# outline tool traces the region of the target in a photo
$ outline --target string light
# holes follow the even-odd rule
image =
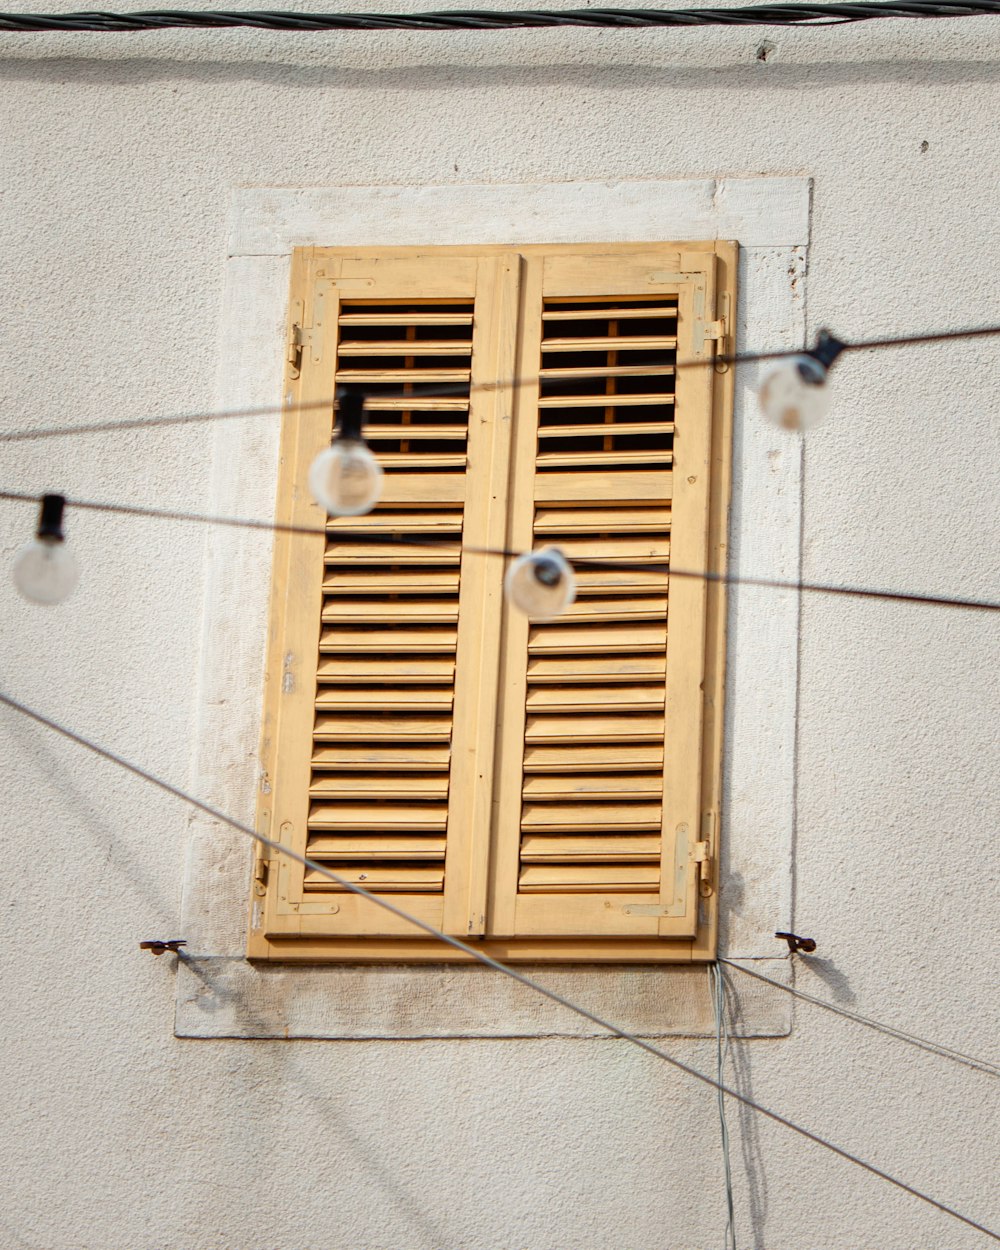
[[[848,346],[824,330],[820,330],[814,347],[800,354],[784,359],[767,373],[759,388],[758,399],[764,415],[780,428],[791,431],[807,430],[819,423],[829,410],[830,397],[826,384],[829,367]]]
[[[510,565],[505,578],[505,592],[510,602],[534,620],[547,620],[558,616],[574,602],[576,593],[576,580],[571,566],[557,547],[548,546],[521,555]]]
[[[383,482],[383,471],[363,438],[365,395],[355,388],[341,387],[336,392],[336,409],[339,420],[331,445],[319,453],[310,467],[308,478],[309,489],[314,499],[328,514],[338,516],[358,516],[370,512],[380,498]]]
[[[62,524],[63,515],[66,501],[63,495],[47,494],[42,497],[38,526],[34,538],[17,553],[13,566],[13,579],[18,590],[29,601],[43,605],[53,605],[68,599],[79,581],[79,568],[71,551],[66,547]]]

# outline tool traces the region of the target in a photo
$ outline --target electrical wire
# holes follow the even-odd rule
[[[376,905],[435,939],[510,978],[613,1035],[661,1059],[690,1077],[729,1096],[750,1109],[831,1152],[1000,1243],[1000,1234],[817,1134],[678,1059],[645,1040],[572,1001],[460,939],[442,932],[427,922],[410,914],[390,901],[340,876],[325,866],[280,843],[112,751],[78,734],[0,690],[0,703],[132,774],[262,845]]]
[[[127,13],[89,12],[52,15],[7,13],[0,15],[0,30],[15,32],[67,31],[80,32],[130,32],[174,27],[208,29],[247,27],[277,31],[389,30],[487,30],[568,26],[629,29],[650,27],[734,26],[854,23],[879,18],[935,18],[996,15],[1000,10],[998,0],[891,0],[887,3],[774,4],[723,9],[595,9],[550,11],[520,10],[509,11],[465,10],[391,14],[194,11],[151,11]]]
[[[132,419],[115,420],[73,425],[37,427],[21,431],[0,431],[0,442],[13,442],[145,428],[155,428],[206,422],[280,415],[291,408],[300,411],[334,408],[335,395],[323,399],[301,403]],[[840,341],[843,351],[876,350],[1000,336],[1000,324],[960,330],[878,338],[846,342]],[[433,398],[510,388],[537,382],[538,377],[523,377],[506,382],[466,383],[441,385],[413,383],[411,391],[379,392],[379,398]],[[740,353],[674,362],[674,371],[723,365],[737,366],[785,359],[806,353],[808,349],[794,348],[755,353]]]
[[[682,569],[671,566],[665,561],[634,562],[578,557],[573,560],[574,567],[614,572],[651,572],[661,567],[672,578],[701,580],[709,583],[894,602],[989,611],[1000,611],[1000,601],[962,598],[831,584]],[[424,548],[453,545],[455,539],[372,533],[277,523],[260,520],[217,516],[129,505],[67,499],[67,508],[174,521],[201,523],[266,532],[311,536],[327,536],[343,544],[385,545],[398,546],[403,544]],[[466,554],[515,560],[522,552],[507,549],[464,546],[461,551]],[[42,496],[0,489],[0,501],[40,504]]]
[[[729,1051],[729,1033],[726,1019],[725,986],[720,963],[716,961],[708,965],[709,984],[713,1005],[716,1033],[716,1065],[717,1101],[720,1124],[727,1217],[724,1237],[726,1250],[736,1250],[736,1239],[734,1205],[730,1152],[730,1139],[725,1109],[724,1074]]]
[[[719,956],[719,962],[784,991],[802,1000],[941,1057],[950,1059],[977,1071],[1000,1078],[1000,1065],[956,1050],[867,1017],[774,979],[733,960]]]

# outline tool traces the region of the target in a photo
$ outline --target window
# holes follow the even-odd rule
[[[724,568],[732,377],[709,363],[732,322],[736,247],[685,243],[381,250],[303,248],[293,258],[289,373],[294,405],[283,429],[278,521],[309,527],[323,520],[304,487],[312,457],[330,440],[334,385],[348,381],[368,388],[369,440],[386,472],[382,500],[369,517],[330,520],[325,538],[283,534],[276,537],[263,735],[261,830],[435,925],[508,960],[685,962],[714,955],[725,615],[718,582],[664,572],[666,560],[683,575]],[[448,960],[458,955],[382,910],[281,856],[256,866],[250,957],[284,960]],[[504,561],[482,549],[524,550],[553,542],[577,568],[578,600],[554,621],[531,622],[503,601]],[[587,568],[587,558],[627,564],[627,569]],[[673,371],[676,359],[707,361],[705,368]],[[450,388],[447,397],[429,397],[434,383]]]

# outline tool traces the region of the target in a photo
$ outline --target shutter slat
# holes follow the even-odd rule
[[[661,807],[659,803],[591,803],[580,802],[576,803],[526,803],[522,813],[522,832],[577,832],[589,829],[602,830],[659,830],[661,823]]]
[[[552,424],[539,428],[538,434],[540,439],[565,438],[592,438],[603,435],[657,434],[664,435],[674,433],[674,423],[665,421],[633,422],[615,421],[596,426],[592,424],[583,425],[575,424]],[[603,407],[618,407],[617,401],[610,405],[604,399],[600,405],[591,405]],[[611,452],[607,458],[613,462],[617,458]],[[581,406],[566,401],[565,407]]]
[[[667,615],[667,599],[651,598],[598,599],[590,598],[579,599],[567,608],[560,619],[568,623],[597,623],[654,620],[665,620]]]
[[[445,838],[433,835],[415,835],[383,834],[375,836],[314,834],[309,840],[309,857],[319,860],[334,858],[348,860],[364,858],[376,861],[443,859],[445,848]]]
[[[619,775],[597,776],[582,776],[573,774],[531,775],[525,777],[523,795],[524,801],[547,802],[568,802],[574,799],[614,800],[649,799],[659,800],[662,794],[662,776],[655,774],[624,773]]]
[[[542,339],[541,352],[576,352],[597,351],[601,352],[639,350],[671,350],[677,347],[677,338],[673,336],[645,335],[636,336],[614,335],[610,334],[605,336]]]
[[[663,392],[659,393],[628,393],[588,395],[547,395],[538,400],[539,409],[586,408],[616,408],[673,405],[674,397],[672,393]],[[608,432],[623,433],[623,427],[615,423],[612,431],[606,431],[600,426],[581,427],[588,436]],[[553,430],[565,431],[563,426],[546,426],[539,429],[539,436],[544,437],[551,434]],[[634,432],[646,432],[656,428],[650,424],[636,423]],[[663,423],[663,428],[657,432],[673,433],[673,423]]]
[[[458,605],[455,599],[417,601],[405,600],[375,600],[331,598],[323,605],[322,620],[326,624],[347,623],[353,625],[365,623],[395,625],[405,622],[415,624],[442,624],[458,622]]]
[[[575,743],[571,746],[526,746],[523,764],[525,774],[542,772],[591,773],[610,771],[661,769],[663,761],[662,744],[627,746],[604,743],[598,746]]]
[[[547,365],[539,370],[539,376],[542,381],[558,379],[576,379],[588,381],[597,378],[611,378],[635,376],[673,376],[676,371],[674,365],[659,365],[635,364],[629,365],[596,363],[591,366],[563,366]]]
[[[663,569],[651,567],[647,570],[631,569],[626,571],[609,568],[590,569],[582,560],[575,567],[577,595],[646,594],[659,592],[666,593],[668,583],[668,573]]]
[[[458,568],[448,569],[409,567],[402,569],[352,567],[337,563],[329,570],[321,586],[326,595],[362,595],[375,594],[396,595],[420,595],[457,594],[459,582]]]
[[[429,893],[440,893],[443,888],[444,876],[443,868],[422,866],[366,865],[364,869],[346,866],[334,869],[332,864],[331,869],[337,871],[340,876],[373,892],[398,893],[422,892]],[[305,892],[336,892],[342,888],[313,870],[307,870],[304,879]]]
[[[441,340],[406,341],[401,340],[367,341],[342,340],[337,350],[341,357],[376,357],[385,356],[392,357],[447,356],[470,356],[472,351],[471,341],[463,340]]]
[[[547,504],[587,503],[593,505],[603,503],[634,504],[644,501],[667,503],[672,497],[672,475],[669,470],[651,471],[638,470],[622,473],[608,471],[596,474],[540,472],[535,475],[534,496],[536,503]]]
[[[311,805],[308,822],[309,829],[326,830],[371,831],[378,830],[412,832],[423,831],[444,832],[447,822],[447,807],[443,804],[418,804],[394,805],[387,803],[374,804],[354,803],[335,804],[318,802]]]
[[[403,327],[427,325],[434,326],[471,326],[473,322],[473,313],[446,311],[420,311],[415,308],[407,308],[401,311],[374,311],[341,313],[337,322],[342,326],[399,326]]]
[[[371,744],[342,746],[317,746],[313,752],[312,763],[314,770],[336,771],[383,770],[393,772],[402,772],[435,770],[448,771],[450,752],[448,746],[411,745],[404,747],[396,747]]]
[[[568,625],[544,623],[534,626],[529,633],[528,650],[530,656],[558,655],[568,652],[580,654],[601,654],[627,651],[638,653],[663,651],[666,640],[665,616],[660,622],[651,624],[637,623],[629,625],[605,624],[598,630],[591,629],[587,624]]]
[[[321,682],[356,683],[370,683],[380,681],[403,684],[448,683],[454,678],[455,662],[451,657],[433,658],[429,657],[411,658],[360,658],[347,656],[333,659],[322,658],[318,666],[318,677]]]
[[[430,367],[426,368],[345,369],[338,369],[335,374],[335,383],[358,385],[368,384],[389,385],[425,385],[429,383],[457,383],[470,381],[472,371],[468,368],[442,368]]]
[[[385,396],[375,393],[365,397],[365,411],[377,412],[406,411],[422,412],[427,411],[448,411],[467,412],[469,405],[468,399],[460,396],[435,396],[431,395]],[[366,437],[371,437],[371,429],[366,425],[365,432]]]
[[[529,865],[522,870],[519,880],[519,890],[526,893],[539,892],[594,893],[617,892],[648,892],[656,889],[659,882],[659,865],[620,864],[564,865],[555,866]]]
[[[377,716],[352,716],[338,715],[333,717],[317,716],[314,737],[317,742],[338,742],[357,743],[362,741],[385,742],[446,742],[450,741],[451,723],[449,716],[429,717],[395,717],[383,719]]]
[[[395,510],[380,508],[359,522],[358,518],[329,518],[327,529],[331,541],[340,533],[346,531],[352,533],[414,533],[423,535],[429,531],[433,533],[461,533],[463,520],[461,510],[445,511],[431,509]]]
[[[446,801],[448,792],[448,776],[439,774],[427,775],[409,774],[401,778],[391,779],[381,776],[370,778],[359,776],[334,777],[322,775],[314,779],[309,792],[311,797],[321,800],[355,800],[404,801],[426,800]]]
[[[332,536],[326,547],[325,561],[327,565],[343,565],[347,563],[381,564],[386,565],[398,564],[421,565],[458,564],[461,556],[460,544],[448,542],[435,542],[433,547],[422,547],[416,544],[384,542],[367,544],[355,541],[343,542]]]
[[[643,533],[648,532],[665,533],[669,531],[670,519],[669,509],[662,506],[655,508],[548,508],[544,507],[536,509],[535,534],[612,533]]]
[[[368,442],[377,442],[388,439],[414,441],[429,440],[447,440],[464,441],[467,436],[467,426],[463,424],[446,425],[438,423],[432,424],[401,424],[365,425],[365,437]],[[411,405],[404,405],[409,410],[418,410]],[[374,409],[374,405],[366,402],[366,407]],[[384,406],[378,410],[385,410]]]
[[[541,685],[537,687],[529,687],[526,706],[530,714],[558,714],[578,712],[589,714],[604,712],[650,712],[662,710],[665,700],[663,685],[641,685],[633,686],[611,684],[598,686],[573,686],[565,687]]]
[[[451,653],[456,650],[457,632],[454,628],[428,626],[427,627],[391,628],[362,630],[339,628],[324,631],[320,637],[320,653],[370,653],[382,655],[388,652],[411,653]]]
[[[432,714],[450,712],[453,702],[453,691],[451,685],[436,687],[405,687],[394,689],[389,685],[382,687],[348,687],[344,689],[319,687],[315,705],[318,713],[351,712],[364,712],[376,708],[388,712],[400,711]]]
[[[533,745],[576,744],[585,741],[616,743],[662,742],[664,730],[664,717],[644,714],[631,716],[599,715],[534,715],[527,718],[525,736],[526,742]]]
[[[464,474],[435,474],[427,473],[409,474],[391,472],[385,474],[381,499],[383,504],[419,504],[431,501],[438,506],[445,503],[460,503],[464,502],[466,485]]]
[[[611,466],[629,465],[672,464],[673,460],[672,450],[615,451],[610,453],[602,450],[585,452],[581,451],[551,452],[540,453],[537,458],[540,468],[587,466],[606,468]]]
[[[423,469],[446,468],[464,468],[466,464],[466,457],[464,453],[419,451],[414,453],[404,452],[379,452],[378,459],[381,467],[387,471],[410,468]],[[401,434],[401,438],[406,436]]]
[[[609,657],[579,656],[551,658],[543,657],[529,659],[527,669],[529,682],[534,684],[541,683],[611,681],[664,681],[666,668],[665,655],[661,652],[641,655],[628,654]]]
[[[525,863],[542,863],[555,860],[578,863],[599,862],[645,862],[658,863],[660,855],[660,840],[658,835],[606,835],[602,837],[562,835],[528,834],[522,840],[521,858]]]
[[[665,563],[671,553],[668,535],[631,535],[598,535],[583,537],[570,536],[560,537],[557,544],[568,559],[581,561],[576,572],[587,568],[587,561],[607,561],[638,562],[649,560]]]
[[[655,305],[627,308],[613,306],[613,305],[571,309],[561,308],[556,305],[547,305],[542,316],[543,322],[567,321],[648,319],[660,317],[676,318],[678,310],[677,305],[660,302]]]

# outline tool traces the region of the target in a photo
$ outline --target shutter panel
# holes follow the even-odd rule
[[[295,549],[286,611],[287,689],[282,701],[273,820],[283,842],[438,927],[469,933],[484,915],[489,803],[475,796],[465,759],[488,749],[495,724],[495,677],[499,639],[499,566],[484,575],[481,560],[463,560],[463,546],[501,545],[504,509],[484,506],[497,472],[506,480],[509,423],[494,419],[499,393],[472,383],[512,376],[518,266],[505,257],[440,259],[418,257],[404,260],[330,260],[316,279],[312,358],[303,361],[301,394],[330,395],[339,383],[366,388],[367,438],[385,473],[381,500],[370,516],[327,520],[325,542],[304,540]],[[316,872],[281,863],[269,932],[369,936],[415,933],[413,929]],[[303,483],[312,457],[331,437],[332,411],[302,412],[293,479]],[[316,525],[320,509],[290,490],[291,520]],[[461,388],[459,394],[428,398],[427,384]],[[494,633],[482,627],[486,611],[498,622]],[[422,547],[408,540],[432,536],[436,544]],[[483,716],[489,721],[489,744],[480,729]]]
[[[682,442],[707,450],[712,406],[672,369],[676,357],[699,355],[689,278],[652,282],[665,260],[633,256],[629,265],[605,258],[550,257],[526,298],[536,301],[525,358],[538,360],[540,382],[522,413],[513,504],[512,545],[516,548],[555,544],[575,566],[577,600],[558,620],[525,622],[511,613],[504,685],[511,693],[506,706],[500,793],[520,792],[522,803],[501,814],[494,914],[497,935],[516,938],[622,938],[693,935],[697,918],[687,840],[677,849],[676,825],[697,829],[701,786],[695,777],[695,811],[678,821],[670,757],[689,733],[696,737],[694,769],[699,770],[700,720],[688,697],[701,680],[704,625],[669,580],[668,563],[703,569],[707,521],[699,512],[708,476],[692,506],[688,484],[678,490],[673,459]],[[696,563],[676,556],[675,529],[697,529],[680,544]],[[621,561],[626,569],[588,567],[588,560]],[[671,681],[683,688],[684,698],[671,700]],[[693,626],[695,644],[676,642]]]
[[[734,246],[571,248],[389,250],[362,256],[340,249],[297,249],[293,259],[292,411],[283,426],[277,520],[321,533],[276,535],[259,812],[261,830],[436,927],[475,940],[500,959],[675,960],[713,957],[717,913],[699,902],[699,863],[716,852],[725,599],[719,586],[680,574],[724,569],[732,379],[702,368],[675,372],[676,359],[708,359],[717,316],[732,313]],[[249,953],[264,958],[449,960],[464,957],[287,857],[274,857],[256,871]],[[332,391],[341,382],[369,390],[367,436],[385,471],[383,498],[370,516],[325,520],[303,488],[311,461],[332,434]],[[559,546],[576,569],[577,601],[555,621],[530,621],[503,603],[504,562],[481,549],[523,550],[551,544]],[[716,266],[724,288],[717,307]]]

